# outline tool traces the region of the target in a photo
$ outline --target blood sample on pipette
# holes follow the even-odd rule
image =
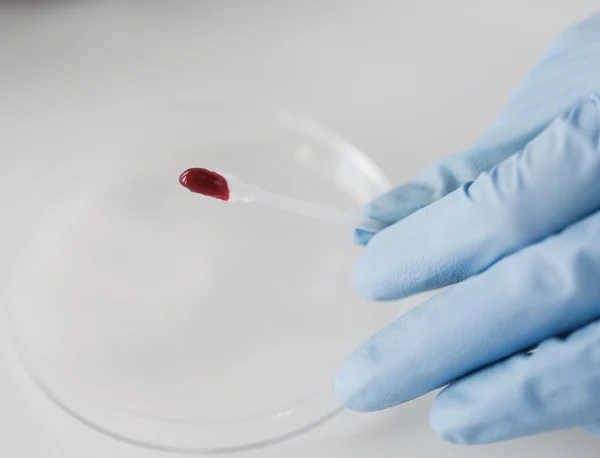
[[[192,192],[226,201],[228,201],[230,197],[230,192],[227,180],[225,177],[213,171],[202,168],[190,168],[182,173],[179,178],[180,184]]]

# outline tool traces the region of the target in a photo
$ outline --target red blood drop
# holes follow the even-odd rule
[[[216,172],[201,168],[190,168],[181,174],[179,178],[180,184],[192,192],[219,199],[226,201],[228,201],[230,196],[230,190],[226,178]]]

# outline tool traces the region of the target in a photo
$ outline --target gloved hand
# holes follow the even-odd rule
[[[357,233],[357,240],[368,245],[356,268],[355,285],[361,295],[372,300],[395,300],[417,292],[453,285],[393,322],[360,346],[342,365],[336,381],[336,391],[346,407],[363,412],[392,407],[447,385],[435,400],[430,417],[434,430],[448,440],[461,443],[486,443],[549,430],[581,426],[600,434],[600,95],[600,14],[564,32],[538,64],[488,131],[466,152],[438,163],[413,181],[386,194],[366,207],[366,216],[390,225],[372,237],[367,233]]]

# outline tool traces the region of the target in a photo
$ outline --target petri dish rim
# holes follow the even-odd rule
[[[37,362],[27,353],[27,343],[23,342],[18,330],[18,325],[13,326],[15,345],[19,358],[38,387],[58,406],[85,424],[111,437],[133,444],[152,449],[185,453],[212,453],[231,452],[266,446],[295,437],[318,426],[338,414],[342,409],[339,404],[313,415],[309,411],[305,416],[313,418],[291,428],[285,426],[286,416],[279,412],[275,415],[279,424],[284,425],[279,431],[274,427],[271,435],[253,441],[251,437],[240,440],[235,444],[221,444],[214,446],[200,446],[196,440],[198,422],[184,422],[177,420],[166,421],[162,418],[155,418],[149,415],[108,405],[86,394],[80,394],[72,390],[65,390],[57,380],[40,368]],[[381,171],[364,153],[347,141],[324,127],[305,118],[281,110],[259,109],[260,113],[269,113],[296,131],[328,146],[337,154],[342,155],[351,163],[376,183],[382,192],[389,188],[389,183]],[[18,283],[19,273],[17,268],[12,281],[13,291],[19,291]],[[231,113],[232,107],[219,105],[217,109],[225,113]],[[189,441],[181,440],[182,432],[186,427],[189,431],[183,435],[194,438]],[[210,437],[210,425],[203,425],[206,435]],[[192,104],[183,106],[183,110],[196,109]],[[178,438],[172,441],[165,439],[172,436]],[[319,400],[312,399],[313,404],[320,404]],[[153,442],[152,437],[164,438]],[[11,314],[14,321],[20,319]],[[138,114],[130,114],[134,119]],[[255,113],[256,107],[249,110]],[[239,113],[239,107],[234,109]]]

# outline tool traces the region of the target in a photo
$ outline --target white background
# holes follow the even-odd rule
[[[64,107],[129,104],[163,95],[212,99],[223,97],[271,102],[311,116],[334,129],[366,151],[395,183],[403,181],[436,159],[465,148],[493,117],[551,39],[565,27],[597,10],[597,0],[532,0],[526,1],[424,0],[186,1],[84,1],[0,3],[0,134],[29,116],[47,116]],[[290,442],[244,454],[250,457],[506,457],[598,457],[600,440],[579,431],[562,432],[488,446],[461,447],[441,442],[428,428],[429,396],[395,409],[370,415],[346,413],[318,429]],[[2,322],[0,328],[0,457],[166,457],[165,453],[144,450],[106,438],[73,420],[47,400],[29,381],[12,353]],[[0,230],[5,239],[19,229],[4,221]]]

